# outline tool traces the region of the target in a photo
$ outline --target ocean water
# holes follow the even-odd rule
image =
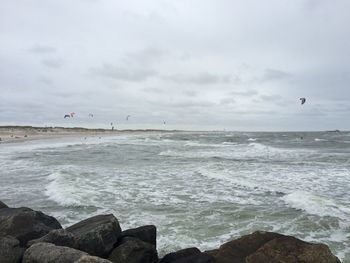
[[[327,244],[335,254],[345,262],[350,262],[350,132],[335,133],[331,132],[308,133],[304,132],[273,133],[213,132],[171,132],[109,137],[69,138],[0,145],[0,199],[12,207],[27,206],[54,216],[66,227],[90,216],[103,213],[113,213],[118,219],[123,229],[149,224],[156,224],[158,233],[158,250],[160,255],[190,246],[196,246],[203,250],[217,248],[220,244],[257,230],[273,231],[294,236],[310,242],[321,242]]]

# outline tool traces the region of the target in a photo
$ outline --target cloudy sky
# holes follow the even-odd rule
[[[0,11],[0,124],[59,125],[93,127],[108,127],[112,121],[118,128],[153,128],[251,130],[305,130],[350,129],[350,1],[342,0],[141,0],[2,0]],[[63,119],[64,115],[71,112],[76,112],[75,118]],[[299,97],[306,97],[306,105],[300,106]],[[131,114],[129,121],[124,118]]]

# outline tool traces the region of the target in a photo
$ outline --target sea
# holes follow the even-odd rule
[[[0,144],[0,200],[12,207],[26,206],[44,212],[57,218],[65,227],[94,215],[113,213],[118,219],[123,230],[149,224],[157,225],[157,247],[160,255],[193,246],[206,250],[217,248],[223,243],[258,230],[271,231],[293,236],[309,242],[324,243],[344,262],[350,262],[350,132],[151,132],[145,133],[104,137],[82,137],[29,141],[21,143]]]

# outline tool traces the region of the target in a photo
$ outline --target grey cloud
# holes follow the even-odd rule
[[[163,89],[154,87],[145,87],[147,88],[142,88],[142,91],[149,93],[147,92],[153,93],[157,93],[159,94],[167,92]]]
[[[292,76],[291,74],[280,70],[272,69],[265,69],[263,76],[261,78],[262,81],[268,81],[281,80],[290,78]]]
[[[187,90],[182,93],[189,97],[196,97],[198,93],[197,91],[191,90]]]
[[[51,54],[56,52],[56,49],[54,47],[41,45],[38,45],[34,46],[28,49],[29,52],[39,54]]]
[[[42,63],[47,67],[56,69],[60,68],[63,64],[62,60],[58,59],[49,58],[51,59],[46,59],[42,60]]]
[[[273,102],[282,100],[282,96],[278,95],[260,95],[260,98],[264,100],[264,101],[268,101]]]
[[[179,109],[192,108],[206,108],[215,106],[216,104],[210,101],[192,100],[182,100],[182,101],[163,103],[159,103],[161,104],[168,107],[181,108]]]
[[[127,66],[128,64],[135,65],[147,65],[157,63],[161,59],[167,55],[167,53],[163,50],[152,47],[150,47],[134,52],[128,52],[122,59],[122,60]]]
[[[232,91],[228,94],[230,95],[237,96],[247,97],[250,97],[258,94],[258,92],[257,91],[252,89],[247,89],[249,90],[244,90]]]
[[[47,85],[51,85],[53,83],[52,79],[46,76],[42,76],[38,78],[38,81]]]
[[[191,84],[206,85],[221,83],[229,83],[230,81],[230,76],[228,75],[215,75],[210,73],[204,72],[197,74],[176,74],[163,77],[165,80],[169,80],[180,84],[187,84],[185,83]]]
[[[149,78],[157,75],[157,72],[151,69],[141,68],[130,68],[125,66],[123,67],[118,66],[114,66],[110,64],[105,64],[101,67],[97,68],[91,68],[90,71],[92,74],[101,76],[114,79],[116,80],[120,80],[134,82],[139,82],[147,80]]]
[[[225,99],[221,99],[220,102],[221,105],[227,105],[234,104],[237,102],[232,98],[223,98]]]

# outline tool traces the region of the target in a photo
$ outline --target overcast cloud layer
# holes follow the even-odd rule
[[[350,50],[350,1],[346,0],[210,0],[141,0],[116,1],[112,0],[2,0],[0,12],[0,124],[55,125],[95,127],[109,127],[112,121],[117,128],[143,128],[243,130],[311,130],[350,129]],[[63,119],[64,115],[71,112],[76,112],[75,118]],[[307,97],[306,105],[300,106],[299,97]],[[132,116],[126,121],[127,114]]]

